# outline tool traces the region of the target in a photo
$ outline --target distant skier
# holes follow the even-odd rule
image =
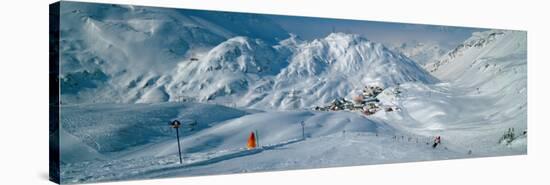
[[[441,139],[440,136],[436,136],[434,140],[434,142],[432,146],[434,148],[435,148],[441,143]]]

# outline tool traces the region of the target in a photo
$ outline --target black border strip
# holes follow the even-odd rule
[[[59,94],[59,50],[60,28],[60,1],[49,5],[49,180],[56,183],[60,184],[60,168],[59,133],[59,105],[60,101]]]

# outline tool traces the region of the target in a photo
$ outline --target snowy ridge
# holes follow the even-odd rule
[[[383,102],[393,103],[403,107],[403,111],[398,114],[381,114],[377,115],[392,122],[405,123],[395,126],[420,134],[430,134],[437,133],[448,139],[454,144],[474,150],[479,150],[485,155],[491,155],[491,153],[526,153],[527,140],[519,138],[504,150],[498,140],[508,128],[514,128],[517,134],[527,130],[527,33],[520,31],[510,31],[492,30],[487,32],[476,33],[461,46],[454,50],[454,54],[444,57],[447,62],[441,63],[432,74],[445,82],[432,85],[416,83],[410,83],[400,86],[403,92],[400,97],[396,97],[384,94],[379,97]]]
[[[448,49],[435,42],[421,42],[414,40],[415,41],[406,42],[396,46],[390,47],[394,50],[402,53],[416,62],[420,65],[423,66],[427,64],[432,63],[437,60],[443,56],[447,53]]]
[[[453,61],[455,58],[460,57],[465,55],[465,52],[471,52],[475,50],[480,50],[488,45],[492,43],[505,33],[507,31],[497,30],[491,30],[489,31],[481,32],[477,32],[473,33],[471,37],[455,48],[450,51],[444,56],[440,59],[428,65],[429,71],[433,72],[437,71],[439,67]]]
[[[310,42],[302,42],[296,46],[295,52],[290,58],[288,66],[281,71],[272,82],[260,84],[256,89],[265,89],[271,86],[277,91],[269,93],[258,90],[248,93],[248,97],[261,97],[253,102],[244,102],[245,106],[259,107],[267,105],[272,107],[286,109],[294,109],[316,105],[320,106],[340,97],[351,98],[354,92],[360,91],[366,84],[377,84],[388,87],[411,81],[419,81],[425,83],[433,83],[438,81],[414,62],[401,54],[394,53],[380,44],[372,42],[357,35],[340,33],[333,33],[322,39],[317,39]]]
[[[497,96],[504,96],[500,99],[514,102],[518,101],[521,105],[526,105],[527,77],[527,33],[520,31],[507,31],[494,30],[480,33],[476,33],[464,43],[469,43],[471,49],[464,49],[450,57],[446,57],[445,63],[441,63],[433,73],[437,78],[448,81],[459,87],[469,88],[472,94],[489,94]],[[459,51],[458,48],[452,51]]]
[[[62,103],[68,104],[89,103],[112,103],[157,102],[168,101],[169,97],[164,95],[167,89],[156,84],[169,79],[170,75],[162,77],[166,74],[174,71],[180,61],[196,57],[192,54],[208,50],[230,38],[245,34],[250,37],[257,38],[269,43],[276,43],[288,35],[284,30],[270,20],[263,17],[246,14],[235,14],[219,12],[209,12],[190,10],[179,10],[134,6],[123,6],[87,3],[65,2],[61,8],[61,33],[60,64],[62,96]],[[152,95],[163,95],[157,98]]]
[[[419,81],[425,83],[433,83],[437,80],[408,58],[401,54],[393,52],[382,45],[353,34],[333,33],[324,38],[308,41],[303,41],[293,34],[285,33],[287,38],[277,42],[273,38],[280,38],[281,33],[276,24],[269,21],[261,21],[262,17],[236,14],[227,18],[234,22],[244,23],[243,27],[234,27],[230,24],[221,26],[218,14],[208,14],[203,12],[185,11],[181,12],[162,9],[136,7],[114,6],[99,12],[91,7],[80,7],[64,6],[63,14],[64,21],[72,23],[62,27],[62,42],[66,42],[61,49],[62,77],[62,104],[111,103],[152,103],[185,101],[218,103],[233,106],[267,109],[277,109],[284,110],[309,108],[328,103],[334,99],[344,97],[351,98],[351,92],[359,90],[366,84],[375,83],[385,86],[390,86],[411,81]],[[262,22],[263,29],[247,27],[258,21]],[[270,38],[266,33],[254,32],[273,27]],[[237,36],[244,30],[253,30],[245,36]]]
[[[228,95],[238,94],[248,90],[249,85],[263,77],[272,76],[285,66],[286,62],[280,60],[274,48],[268,45],[263,41],[246,37],[234,37],[218,45],[203,55],[197,57],[195,61],[185,61],[181,62],[176,69],[175,75],[171,79],[173,80],[167,83],[168,92],[172,97],[184,97],[200,101],[204,101],[211,100],[217,97],[222,97]],[[171,99],[176,100],[177,98]]]

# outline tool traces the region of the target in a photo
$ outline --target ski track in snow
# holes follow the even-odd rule
[[[404,139],[398,138],[388,135],[379,135],[357,132],[339,133],[317,138],[295,139],[275,144],[262,146],[255,149],[248,149],[242,148],[233,150],[214,152],[184,156],[183,164],[179,164],[177,156],[168,156],[157,158],[142,158],[118,161],[109,161],[105,163],[83,163],[79,166],[71,166],[71,168],[80,167],[89,168],[89,165],[100,165],[93,168],[101,171],[83,171],[77,170],[63,174],[70,177],[64,180],[70,182],[87,182],[106,181],[124,179],[141,179],[155,177],[162,177],[198,175],[205,175],[223,173],[253,172],[271,170],[283,170],[311,168],[310,164],[315,163],[314,167],[332,167],[352,165],[379,164],[405,162],[441,159],[449,159],[465,157],[464,153],[455,152],[442,145],[434,150],[431,146],[431,138],[408,136]],[[321,142],[328,146],[328,150],[320,148],[313,149],[325,151],[316,156],[292,155],[286,157],[278,153],[286,153],[294,148],[320,145]],[[287,159],[281,161],[270,159],[266,160],[262,159],[261,153],[271,153],[276,154],[265,154],[278,156]],[[345,153],[351,148],[364,150],[355,156],[339,155],[333,155],[337,153]],[[354,157],[352,161],[343,162],[337,158]],[[400,148],[398,152],[389,152],[383,148]],[[261,166],[246,161],[248,160],[257,160]],[[424,154],[423,158],[416,157],[419,151]],[[229,165],[224,163],[243,163],[243,165]],[[271,168],[265,169],[267,163]],[[254,159],[253,155],[261,155]],[[369,145],[365,148],[359,145]],[[414,138],[409,141],[408,137]],[[208,170],[215,168],[219,170]],[[216,166],[224,166],[229,168],[220,167]]]

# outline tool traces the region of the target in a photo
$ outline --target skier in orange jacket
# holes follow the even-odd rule
[[[247,148],[249,149],[253,149],[256,148],[256,138],[254,132],[251,132],[251,133],[248,140],[247,144]]]

